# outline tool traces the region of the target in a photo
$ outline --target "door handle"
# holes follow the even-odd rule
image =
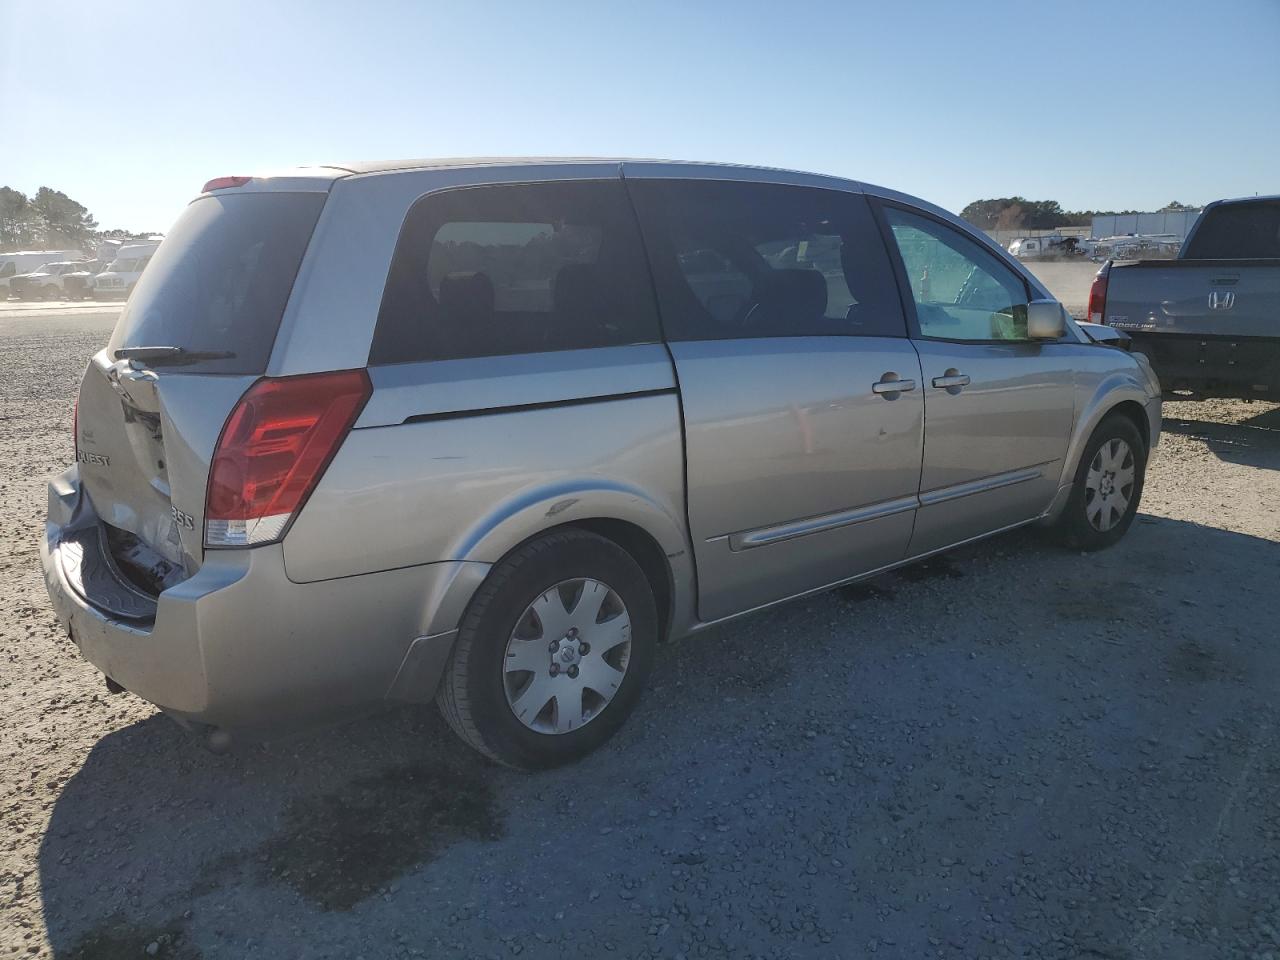
[[[941,376],[931,379],[933,387],[946,390],[953,395],[959,393],[963,387],[968,386],[971,381],[969,376],[961,373],[954,368],[950,368]]]
[[[916,387],[916,381],[909,379],[897,379],[896,375],[886,374],[882,379],[872,385],[873,393],[883,396],[887,399],[893,399],[900,393],[913,391]]]

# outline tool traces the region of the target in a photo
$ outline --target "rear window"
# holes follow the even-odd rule
[[[575,181],[470,187],[431,194],[416,203],[406,216],[389,273],[369,362],[379,364],[542,352],[659,341],[660,332],[639,233],[619,181]]]
[[[318,193],[250,193],[202,197],[189,205],[152,258],[114,262],[112,271],[134,271],[147,264],[114,332],[109,348],[176,346],[191,352],[233,352],[233,358],[200,361],[178,369],[214,373],[263,373],[296,275],[326,196]]]
[[[1186,259],[1280,259],[1280,202],[1267,201],[1263,202],[1225,204],[1209,211],[1195,232],[1182,256]]]

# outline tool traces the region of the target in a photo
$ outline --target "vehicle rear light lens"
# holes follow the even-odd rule
[[[1087,310],[1087,319],[1094,323],[1103,323],[1105,310],[1110,266],[1110,261],[1106,261],[1098,271],[1092,283],[1089,295]]]
[[[251,176],[225,176],[212,179],[205,183],[202,192],[208,192],[213,190],[243,186],[248,183],[253,179]]]
[[[76,459],[78,462],[78,395],[73,406],[73,451]]]
[[[205,543],[207,547],[245,547],[274,542],[281,539],[315,487],[371,395],[371,385],[365,369],[258,380],[239,401],[225,423],[212,459],[205,515]]]

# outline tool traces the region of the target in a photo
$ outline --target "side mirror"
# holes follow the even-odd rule
[[[1066,330],[1065,310],[1057,300],[1032,300],[1027,306],[1027,332],[1030,339],[1037,340],[1056,340],[1061,338]]]

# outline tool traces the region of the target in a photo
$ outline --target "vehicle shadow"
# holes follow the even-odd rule
[[[1203,441],[1219,459],[1232,463],[1275,470],[1280,469],[1280,407],[1262,411],[1251,417],[1236,423],[1226,423],[1216,420],[1173,417],[1166,415],[1163,421],[1163,431]],[[1184,409],[1190,404],[1181,404]]]
[[[724,955],[787,953],[774,922],[780,904],[803,903],[794,930],[861,950],[871,930],[909,955],[931,954],[926,936],[978,947],[975,932],[998,901],[1013,952],[1048,956],[1065,930],[1101,956],[1128,956],[1133,915],[1151,916],[1212,830],[1222,851],[1255,849],[1253,797],[1266,800],[1269,783],[1228,799],[1277,695],[1280,654],[1256,626],[1280,618],[1274,586],[1280,543],[1144,514],[1118,548],[1086,556],[1053,548],[1029,530],[997,538],[871,582],[788,604],[664,648],[639,713],[608,746],[576,766],[527,777],[493,766],[460,746],[432,708],[398,710],[300,738],[214,756],[159,714],[104,736],[57,797],[38,857],[46,932],[57,959],[507,955],[511,941],[533,946],[526,956],[595,957],[608,939],[629,955],[666,922],[693,944],[708,929],[724,941]],[[1117,914],[1080,912],[1076,884],[1083,874],[1101,878],[1092,895],[1121,907]],[[1213,907],[1188,901],[1172,913],[1210,927]],[[721,897],[699,892],[741,883],[744,871],[762,891]],[[684,915],[670,907],[670,885],[697,901]],[[952,907],[944,914],[928,906],[945,887]],[[549,918],[573,905],[571,932]],[[1012,872],[1027,892],[1010,894],[1002,878]]]
[[[183,931],[194,901],[211,892],[271,883],[322,912],[343,911],[380,893],[406,869],[427,863],[454,842],[495,840],[503,831],[491,784],[505,774],[457,743],[434,710],[401,709],[282,741],[241,746],[223,757],[204,751],[199,740],[159,713],[102,738],[60,795],[41,846],[40,871],[47,931],[57,957],[93,958],[138,957],[154,943],[151,956],[194,958],[201,954]]]

